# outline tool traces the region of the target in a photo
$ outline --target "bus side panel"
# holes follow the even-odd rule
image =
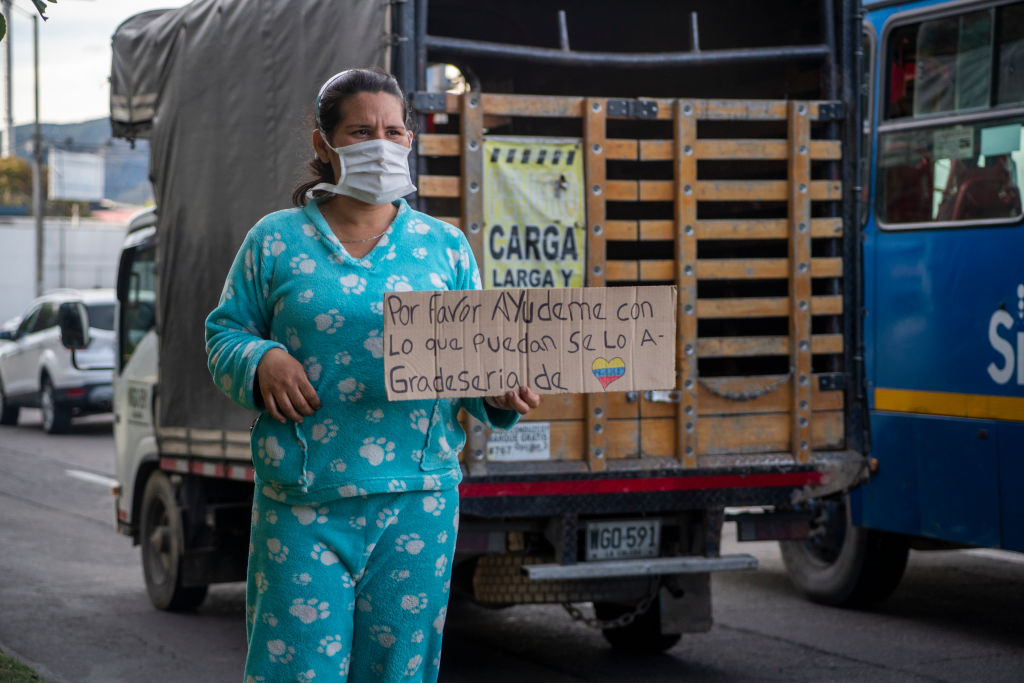
[[[1002,545],[1004,549],[1024,552],[1024,497],[1020,492],[1021,484],[1024,480],[1024,422],[1012,423],[999,423],[996,440],[999,460],[1000,494],[1002,517]]]
[[[878,468],[869,482],[856,492],[859,514],[855,511],[854,522],[871,528],[981,546],[1000,546],[1000,486],[995,434],[998,424],[992,421],[971,420],[874,412],[871,418],[874,448],[873,455],[878,461]]]

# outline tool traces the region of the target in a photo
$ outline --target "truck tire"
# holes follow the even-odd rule
[[[661,631],[660,596],[647,610],[628,625],[618,628],[602,629],[602,634],[614,650],[623,654],[638,655],[655,655],[665,652],[679,642],[682,634],[666,634]],[[607,602],[594,602],[595,617],[604,621],[614,619],[633,610],[633,606]]]
[[[140,539],[143,570],[147,591],[153,605],[158,609],[170,611],[190,611],[195,609],[203,602],[209,586],[186,587],[181,585],[182,571],[182,562],[185,546],[182,513],[176,497],[174,487],[163,472],[156,471],[149,477],[143,494],[140,525]]]
[[[58,401],[52,382],[49,377],[44,375],[41,382],[40,397],[40,406],[42,417],[42,427],[47,434],[62,434],[68,432],[71,426],[71,412],[69,408]]]
[[[856,527],[851,524],[847,512],[847,498],[814,502],[822,514],[817,518],[824,520],[822,533],[809,540],[780,541],[781,554],[792,584],[811,601],[832,606],[863,607],[884,599],[896,589],[903,575],[908,557],[909,543],[899,535]]]
[[[19,406],[10,404],[5,392],[2,381],[0,381],[0,425],[17,425],[20,410]]]

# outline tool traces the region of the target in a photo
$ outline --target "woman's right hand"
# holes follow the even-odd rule
[[[283,349],[275,347],[267,351],[260,360],[256,371],[261,395],[267,411],[272,418],[284,423],[289,419],[301,424],[304,416],[311,415],[322,406],[318,396],[308,379],[301,363]]]

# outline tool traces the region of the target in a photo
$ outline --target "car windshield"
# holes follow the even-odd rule
[[[89,318],[89,327],[111,331],[114,329],[114,305],[111,303],[98,303],[94,304],[88,304],[87,307]]]

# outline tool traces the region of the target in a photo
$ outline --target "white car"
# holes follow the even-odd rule
[[[43,429],[50,434],[68,431],[73,416],[110,411],[112,407],[112,374],[115,358],[114,316],[116,299],[114,289],[76,290],[63,289],[52,292],[32,301],[15,330],[0,330],[0,339],[10,342],[0,344],[0,425],[16,425],[21,407],[39,407],[42,413]],[[62,341],[58,320],[68,306],[80,308],[81,303],[87,309],[89,322],[88,347],[75,350],[67,349]]]

